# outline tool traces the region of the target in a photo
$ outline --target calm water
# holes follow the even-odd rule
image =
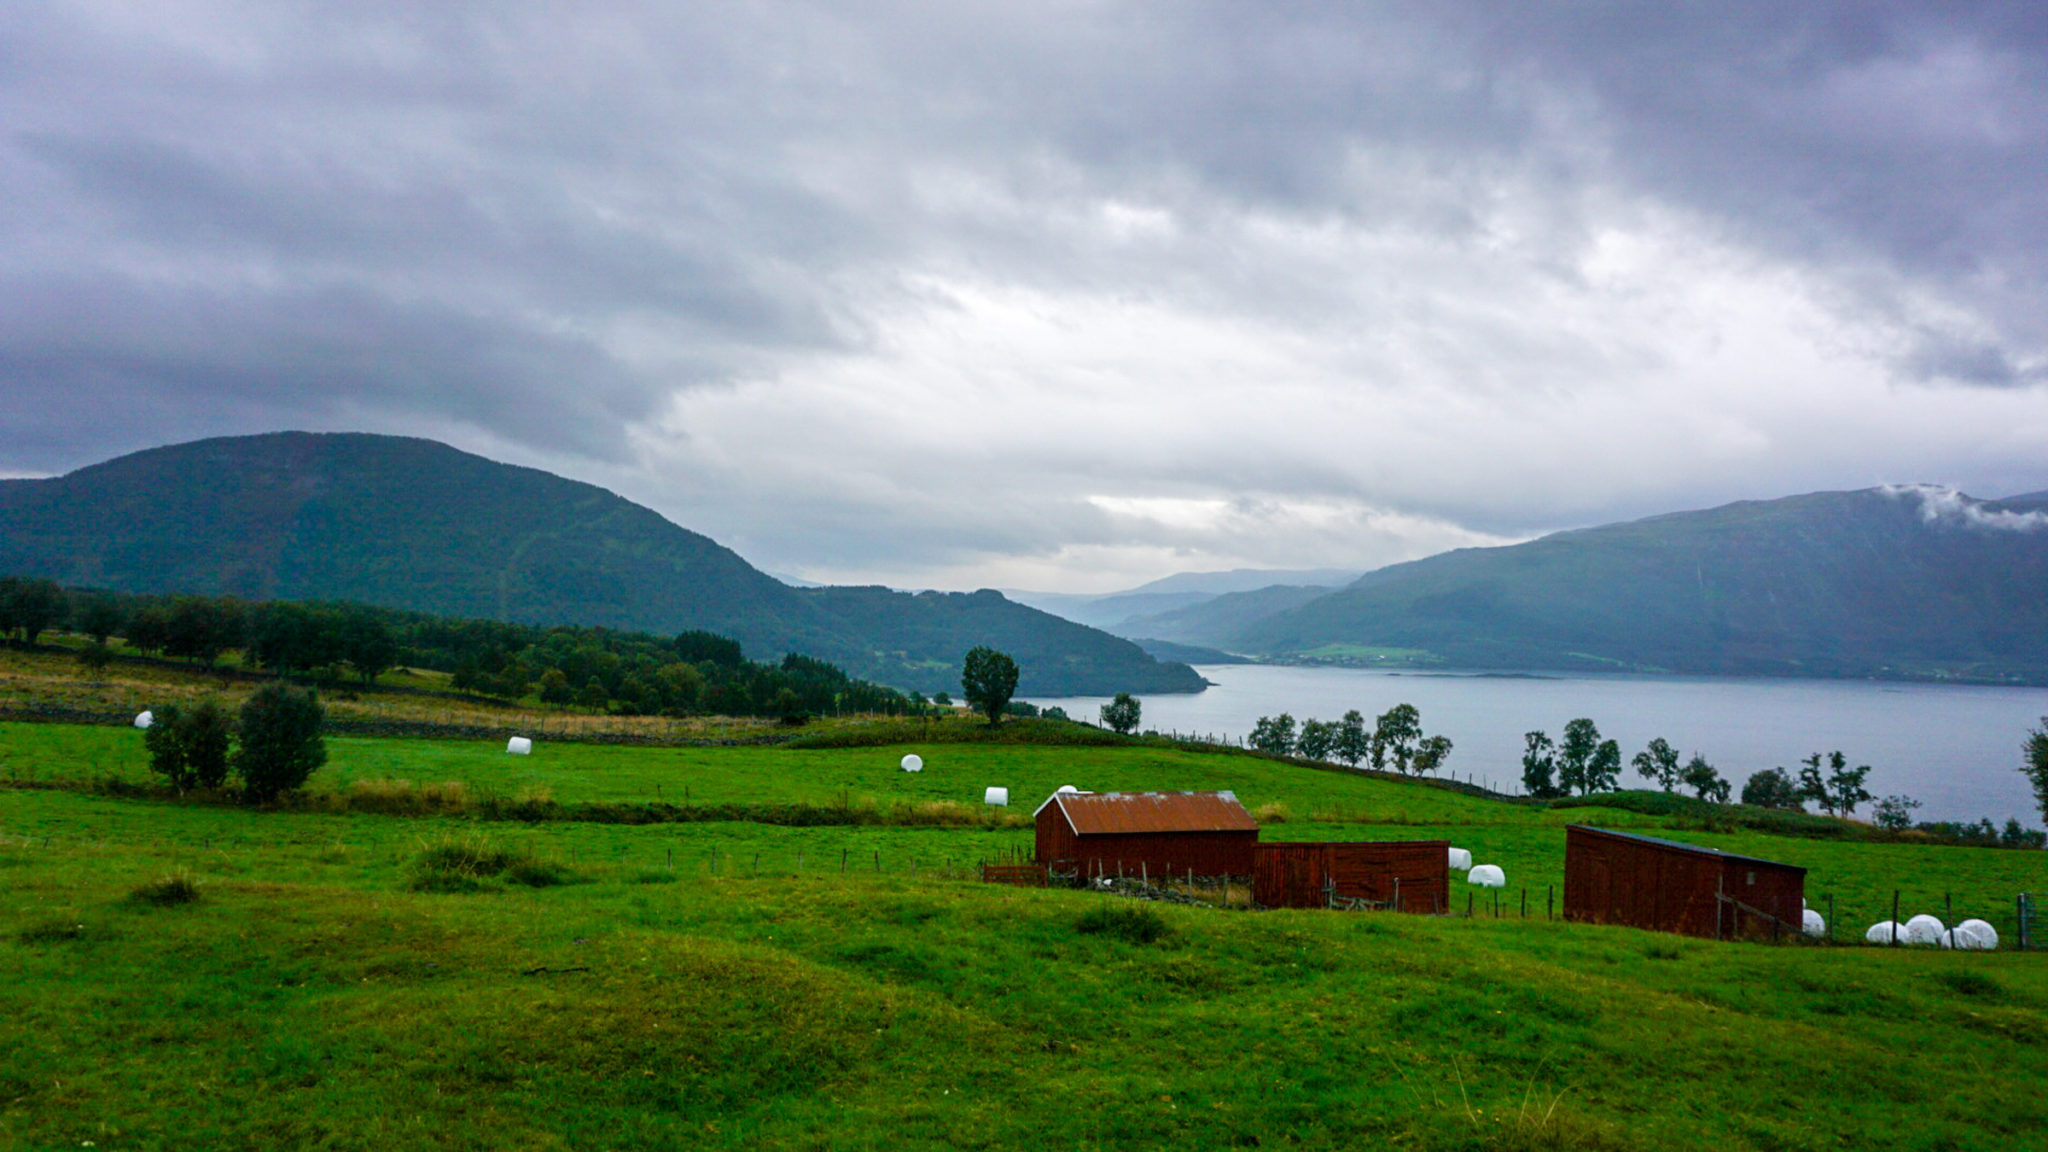
[[[1699,751],[1739,788],[1750,773],[1769,767],[1795,768],[1810,752],[1840,749],[1856,764],[1873,766],[1865,787],[1875,795],[1904,794],[1924,802],[1916,817],[1923,820],[2020,819],[2032,828],[2043,823],[2019,768],[2021,741],[2048,713],[2048,690],[1836,681],[1616,676],[1529,678],[1401,674],[1359,670],[1230,665],[1198,668],[1216,686],[1196,695],[1143,697],[1143,727],[1241,738],[1263,714],[1334,720],[1353,707],[1371,718],[1402,701],[1418,707],[1426,733],[1449,735],[1455,746],[1445,771],[1511,790],[1517,786],[1525,731],[1543,729],[1556,739],[1571,718],[1589,717],[1631,757],[1660,735],[1687,756]],[[1106,697],[1032,698],[1034,705],[1058,704],[1075,717],[1093,720]],[[1642,785],[1632,769],[1624,768],[1624,783]]]

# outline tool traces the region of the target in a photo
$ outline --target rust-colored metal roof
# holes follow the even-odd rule
[[[1050,802],[1058,806],[1077,835],[1170,832],[1257,832],[1258,824],[1230,791],[1219,792],[1073,793],[1055,795]]]

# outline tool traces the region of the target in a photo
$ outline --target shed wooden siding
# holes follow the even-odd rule
[[[1717,893],[1774,917],[1796,931],[1802,920],[1805,868],[1726,853],[1717,850],[1573,824],[1567,830],[1563,913],[1567,919],[1629,926],[1705,937],[1771,934],[1770,921],[1719,903]]]
[[[1395,898],[1397,878],[1401,911],[1436,914],[1447,910],[1449,899],[1448,841],[1403,841],[1395,842],[1317,842],[1258,844],[1254,851],[1254,900],[1270,908],[1326,908],[1330,896],[1387,903]]]
[[[1257,825],[1230,793],[1055,794],[1035,814],[1036,859],[1059,870],[1078,869],[1085,875],[1194,873],[1199,876],[1248,875],[1252,872],[1252,848],[1259,834]]]

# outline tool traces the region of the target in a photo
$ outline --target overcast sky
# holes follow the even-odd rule
[[[1276,3],[730,4],[50,2],[9,0],[0,24],[0,475],[51,475],[155,443],[292,428],[410,433],[609,486],[787,576],[913,586],[1112,590],[1176,571],[1244,567],[1360,567],[1630,516],[1822,489],[1933,481],[1987,497],[2048,488],[2048,7],[2037,3]]]

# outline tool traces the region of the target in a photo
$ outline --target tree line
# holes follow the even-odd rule
[[[1291,713],[1259,717],[1245,743],[1253,749],[1277,755],[1293,755],[1316,761],[1340,761],[1354,768],[1367,761],[1376,771],[1391,768],[1399,773],[1420,775],[1440,771],[1453,747],[1446,735],[1424,735],[1418,708],[1402,702],[1377,717],[1370,730],[1361,711],[1350,709],[1337,722],[1307,718],[1298,725]]]
[[[699,715],[772,716],[790,720],[830,713],[906,714],[914,709],[908,697],[893,689],[856,679],[830,663],[793,653],[772,664],[746,660],[738,641],[714,633],[690,630],[671,637],[593,627],[536,625],[449,617],[342,602],[248,601],[226,596],[146,596],[61,588],[50,580],[0,577],[0,635],[33,647],[45,632],[66,627],[92,641],[79,658],[97,667],[114,658],[110,641],[118,637],[133,651],[214,668],[231,652],[241,652],[244,665],[288,677],[369,683],[396,667],[446,672],[458,692],[513,700],[536,696],[541,702],[625,715]]]

